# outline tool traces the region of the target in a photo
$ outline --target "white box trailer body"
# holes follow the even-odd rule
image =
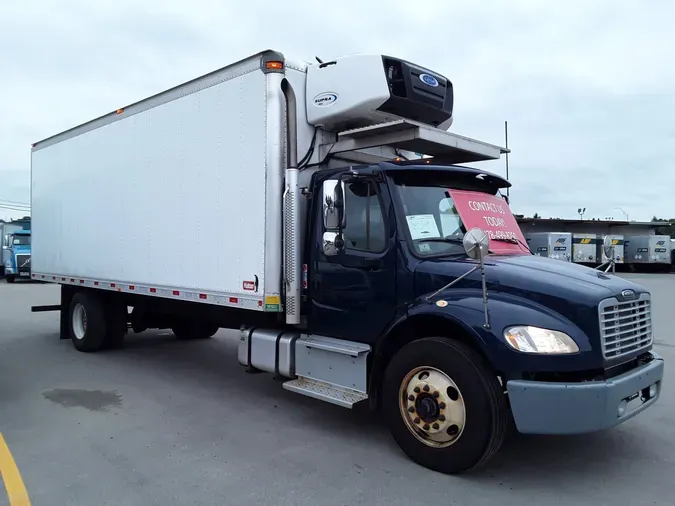
[[[282,256],[281,211],[284,158],[283,101],[279,86],[269,86],[270,79],[280,80],[280,74],[267,74],[260,70],[266,59],[258,55],[100,118],[37,144],[32,151],[32,192],[34,243],[33,270],[41,277],[60,282],[74,280],[82,284],[253,309],[279,310]],[[175,228],[184,231],[176,248]]]

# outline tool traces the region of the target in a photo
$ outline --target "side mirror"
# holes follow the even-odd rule
[[[614,258],[614,248],[615,250],[614,242],[612,238],[608,236],[605,236],[603,242],[603,251],[606,257],[611,259]]]
[[[489,247],[489,237],[485,231],[477,227],[468,230],[463,239],[463,245],[467,256],[475,260],[480,260],[482,265],[483,260],[488,253]]]
[[[336,232],[326,231],[323,235],[323,251],[326,256],[334,256],[344,249],[344,241],[341,235]]]
[[[324,226],[326,230],[337,230],[346,227],[344,199],[344,184],[342,181],[339,185],[337,180],[329,180],[323,182],[323,188],[324,202],[323,206]]]

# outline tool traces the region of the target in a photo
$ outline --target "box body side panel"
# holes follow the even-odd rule
[[[257,70],[232,77],[216,85],[190,93],[174,100],[35,151],[32,155],[32,182],[33,272],[218,293],[249,295],[264,293],[266,181],[266,75]]]

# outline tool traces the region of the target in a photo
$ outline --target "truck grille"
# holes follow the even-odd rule
[[[31,255],[25,254],[21,255],[16,255],[16,264],[17,269],[22,270],[30,270],[31,266]]]
[[[605,358],[614,359],[648,347],[652,344],[653,339],[651,313],[651,298],[649,293],[642,293],[637,300],[627,301],[620,301],[615,298],[606,299],[599,304],[600,335],[603,353]]]

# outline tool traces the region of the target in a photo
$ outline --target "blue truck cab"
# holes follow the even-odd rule
[[[470,256],[463,240],[477,229],[466,230],[447,189],[460,189],[494,197],[511,184],[497,175],[473,168],[417,162],[388,162],[314,173],[311,184],[313,208],[308,228],[306,305],[308,333],[365,343],[371,347],[369,401],[382,407],[398,445],[416,462],[445,473],[463,472],[487,460],[500,447],[510,418],[522,434],[578,434],[614,427],[653,405],[659,397],[664,366],[662,358],[652,350],[651,295],[644,287],[604,271],[533,255],[524,243],[514,254],[494,254],[487,250],[480,262]],[[431,216],[443,233],[430,238],[414,236],[410,218],[415,216]],[[487,238],[491,249],[499,244],[500,237]]]
[[[5,262],[4,268],[5,278],[8,283],[14,283],[17,278],[25,279],[29,279],[31,275],[31,230],[14,230],[8,237],[7,243],[3,246]]]

